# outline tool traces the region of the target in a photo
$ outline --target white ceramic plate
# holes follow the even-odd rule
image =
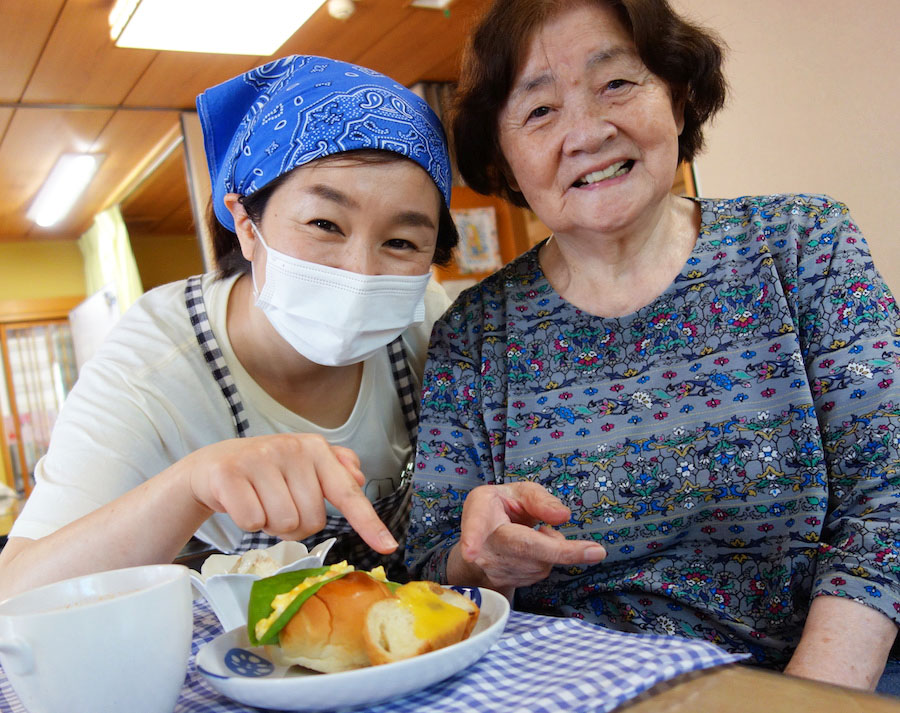
[[[509,614],[509,604],[506,598],[494,591],[478,588],[456,588],[480,604],[480,617],[469,639],[417,657],[383,665],[330,674],[315,673],[298,667],[287,668],[270,663],[262,647],[252,647],[247,640],[246,627],[235,629],[200,647],[196,660],[197,667],[213,688],[228,697],[246,705],[283,711],[317,712],[371,705],[415,692],[455,674],[481,658],[501,635]]]

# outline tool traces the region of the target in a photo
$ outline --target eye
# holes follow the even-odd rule
[[[312,219],[308,224],[326,232],[340,233],[341,231],[339,227],[334,223],[328,220],[322,219]]]
[[[614,91],[622,88],[632,83],[627,80],[621,79],[615,79],[606,84],[605,89],[607,90]]]
[[[400,238],[395,238],[386,241],[384,246],[394,250],[418,250],[417,246],[408,240]]]
[[[540,106],[531,111],[528,115],[526,121],[533,119],[543,118],[545,116],[550,112],[550,108],[546,106]]]

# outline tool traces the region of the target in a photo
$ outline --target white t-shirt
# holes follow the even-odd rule
[[[198,448],[236,436],[230,409],[200,350],[184,301],[185,280],[161,286],[143,295],[125,314],[90,361],[84,367],[55,424],[48,453],[36,464],[34,489],[14,523],[9,537],[40,538],[126,493]],[[203,276],[203,294],[211,326],[243,402],[251,436],[288,432],[321,434],[329,443],[354,449],[367,478],[366,493],[372,501],[394,491],[409,455],[410,445],[386,349],[365,361],[358,398],[348,421],[336,429],[321,428],[279,404],[252,379],[234,355],[225,327],[228,296],[238,276],[217,281],[212,273]],[[426,293],[426,321],[412,326],[403,334],[410,366],[420,385],[432,325],[450,303],[442,288],[432,280]],[[241,541],[242,532],[226,514],[215,514],[199,528],[196,535],[219,549],[231,549]]]

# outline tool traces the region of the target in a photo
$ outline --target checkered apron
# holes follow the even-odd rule
[[[408,430],[412,451],[401,478],[401,485],[393,494],[374,501],[372,506],[400,544],[392,555],[384,556],[371,549],[354,531],[342,515],[329,515],[324,529],[303,542],[310,548],[316,543],[334,536],[337,540],[328,557],[327,562],[346,560],[358,568],[369,569],[378,565],[383,565],[391,578],[405,579],[405,568],[402,562],[410,504],[410,484],[416,439],[419,406],[418,389],[410,368],[402,338],[398,337],[387,346],[390,363],[404,419]],[[249,429],[249,423],[238,391],[210,326],[203,296],[200,276],[193,276],[186,281],[185,302],[198,342],[212,375],[217,382],[230,409],[237,437],[245,437]],[[234,553],[275,545],[280,539],[261,532],[245,532]]]

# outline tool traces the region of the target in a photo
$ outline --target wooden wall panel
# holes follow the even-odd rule
[[[0,22],[0,55],[3,59],[0,75],[0,101],[17,101],[22,95],[35,64],[40,56],[58,14],[65,0],[2,0],[2,22]]]
[[[94,0],[67,0],[23,96],[24,101],[100,105],[119,104],[129,93],[156,55],[156,51],[116,48],[109,36],[108,16],[111,3]]]

